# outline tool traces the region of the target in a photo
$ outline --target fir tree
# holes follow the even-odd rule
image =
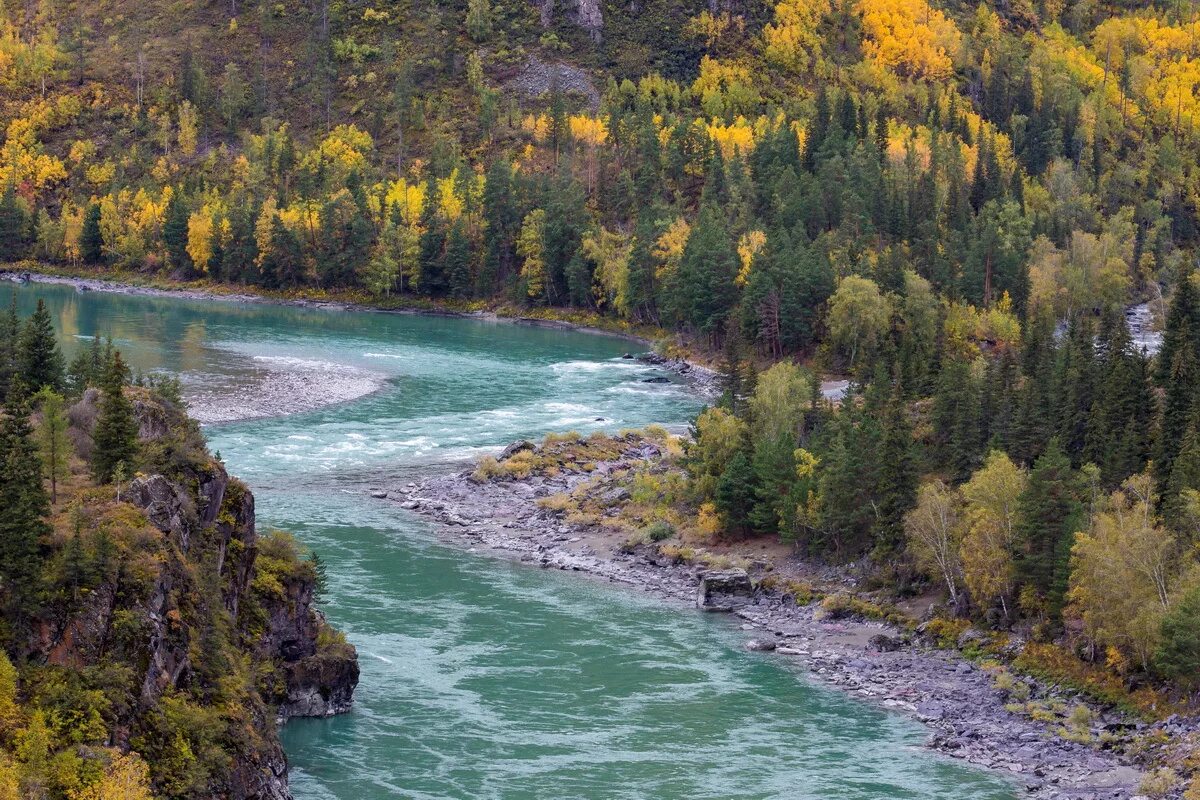
[[[57,391],[63,387],[65,372],[63,357],[58,347],[56,335],[49,312],[43,300],[39,298],[34,314],[25,322],[19,337],[17,359],[19,373],[25,385],[35,392],[45,386]]]
[[[120,464],[127,468],[132,465],[138,451],[137,437],[138,427],[132,404],[123,392],[129,378],[128,370],[119,352],[114,354],[112,362],[103,379],[99,416],[93,433],[92,474],[97,483],[109,483]]]
[[[88,207],[85,215],[80,236],[80,255],[84,263],[91,264],[98,264],[102,262],[104,257],[104,244],[101,226],[101,206],[97,203],[91,203]]]
[[[191,261],[187,251],[189,212],[179,192],[172,193],[165,210],[162,231],[162,237],[171,267],[180,271],[185,275],[190,275]]]
[[[21,392],[12,392],[0,423],[0,588],[4,593],[13,638],[9,640],[10,652],[18,645],[14,639],[24,635],[28,627],[28,618],[35,609],[40,587],[40,543],[51,531],[46,519],[49,512],[49,504],[42,481],[42,470],[28,418],[28,408],[20,398]]]
[[[1025,491],[1019,499],[1019,520],[1017,532],[1019,549],[1015,561],[1021,586],[1034,590],[1053,617],[1061,611],[1069,575],[1069,561],[1073,535],[1079,526],[1082,507],[1078,497],[1077,479],[1071,468],[1070,461],[1058,440],[1052,438],[1043,454],[1036,460]]]
[[[25,256],[29,234],[29,216],[24,206],[16,194],[14,185],[9,182],[0,198],[0,262],[19,260]]]
[[[902,387],[897,383],[884,413],[882,437],[878,454],[877,514],[874,530],[876,552],[882,555],[894,554],[900,547],[904,539],[904,515],[915,505],[917,490],[917,473],[913,448],[912,431],[907,419]]]

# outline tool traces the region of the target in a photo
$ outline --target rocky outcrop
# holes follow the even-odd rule
[[[555,91],[567,94],[578,94],[586,98],[590,107],[594,109],[599,107],[600,95],[588,73],[583,70],[561,62],[547,64],[536,57],[530,57],[523,68],[511,82],[511,87],[527,97],[540,97]]]
[[[741,569],[733,569],[700,573],[698,586],[696,604],[698,608],[708,611],[731,611],[752,601],[754,593],[753,586],[747,572]]]
[[[570,0],[569,14],[573,23],[587,32],[594,42],[598,43],[602,40],[603,18],[602,11],[599,0]],[[554,13],[555,9],[554,0],[533,0],[533,4],[538,10],[540,23],[543,28],[550,28],[554,22]]]
[[[28,659],[81,670],[101,664],[118,665],[129,674],[127,702],[119,709],[110,736],[119,747],[136,748],[158,735],[164,698],[203,707],[214,692],[226,694],[222,702],[239,710],[220,746],[227,758],[203,780],[202,795],[232,800],[289,800],[286,758],[277,738],[277,722],[295,716],[327,716],[349,710],[359,674],[356,650],[330,628],[316,606],[318,573],[288,537],[258,537],[253,494],[209,454],[198,430],[181,409],[147,389],[129,388],[143,444],[143,472],[122,489],[120,501],[110,491],[82,497],[74,524],[78,563],[83,563],[73,592],[65,591],[31,631]],[[86,448],[95,422],[98,393],[90,390],[71,410],[72,433]],[[228,669],[241,672],[223,685]],[[187,735],[185,726],[170,735]],[[187,796],[200,796],[193,786]]]
[[[286,693],[279,701],[277,709],[278,718],[281,722],[294,717],[328,717],[351,710],[353,693],[359,679],[359,668],[352,647],[348,653],[339,649],[317,653],[284,666]]]

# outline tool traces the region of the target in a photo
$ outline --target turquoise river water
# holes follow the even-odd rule
[[[785,798],[820,800],[1013,800],[1012,785],[922,749],[922,727],[810,683],[782,657],[744,652],[742,635],[727,620],[673,609],[609,585],[463,552],[440,543],[427,523],[366,492],[430,470],[445,470],[524,435],[659,423],[682,425],[702,402],[686,385],[641,383],[654,370],[619,358],[632,345],[619,339],[484,321],[336,311],[86,292],[63,286],[33,285],[16,289],[24,314],[43,296],[71,350],[110,335],[137,369],[180,373],[194,414],[207,422],[210,444],[257,495],[260,525],[289,529],[326,560],[330,581],[325,611],[359,649],[362,671],[354,712],[334,719],[292,721],[282,731],[297,800],[378,800],[386,798]]]

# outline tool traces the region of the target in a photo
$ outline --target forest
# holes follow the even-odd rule
[[[592,315],[626,326],[653,326],[724,363],[726,397],[695,421],[689,501],[711,537],[782,536],[807,558],[866,564],[873,580],[905,593],[939,586],[954,613],[1055,643],[1135,684],[1153,680],[1190,693],[1200,686],[1200,276],[1196,275],[1200,82],[1192,7],[1065,0],[930,4],[927,0],[783,0],[778,3],[579,5],[577,11],[483,0],[418,7],[403,2],[207,3],[181,11],[48,1],[6,5],[0,23],[0,260],[305,293],[340,292],[385,304],[432,299],[458,309],[510,304],[532,314]],[[1133,344],[1125,310],[1147,302],[1164,330],[1155,354]],[[820,397],[821,374],[847,375],[852,390],[836,409]],[[522,75],[558,64],[543,91],[530,91]]]

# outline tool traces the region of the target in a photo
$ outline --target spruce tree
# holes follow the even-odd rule
[[[129,379],[129,372],[119,352],[116,352],[103,380],[99,416],[93,433],[92,474],[97,483],[107,483],[112,480],[118,465],[122,465],[128,470],[132,465],[138,450],[137,438],[138,428],[132,404],[124,394],[124,387]]]
[[[18,366],[17,351],[20,329],[20,321],[17,309],[16,294],[14,290],[8,310],[0,318],[0,396],[7,396],[12,380],[17,373]]]
[[[84,217],[80,238],[80,255],[84,263],[91,264],[100,264],[104,257],[104,245],[101,227],[101,206],[97,203],[91,203],[88,207]]]
[[[730,460],[718,480],[715,495],[715,504],[722,517],[727,531],[738,536],[748,535],[752,529],[751,514],[755,505],[755,473],[745,445]]]
[[[1200,684],[1200,587],[1194,587],[1183,596],[1166,615],[1161,625],[1161,643],[1155,657],[1155,667],[1160,674],[1194,688]]]
[[[51,531],[46,519],[49,512],[49,504],[42,480],[42,469],[28,417],[28,408],[22,398],[23,392],[13,391],[10,395],[0,422],[0,588],[4,593],[11,633],[20,638],[27,632],[28,619],[35,609],[40,588],[40,543]],[[10,639],[10,652],[16,643]]]
[[[27,387],[34,392],[46,386],[58,392],[63,386],[65,374],[64,359],[58,347],[57,338],[49,312],[43,300],[39,298],[35,311],[22,328],[18,343],[17,361],[19,374]]]
[[[1071,467],[1070,461],[1058,440],[1052,437],[1043,454],[1036,460],[1025,491],[1018,500],[1019,518],[1017,533],[1019,549],[1015,559],[1019,581],[1023,588],[1032,589],[1045,604],[1052,617],[1056,617],[1061,610],[1069,576],[1069,561],[1074,532],[1078,529],[1083,508],[1079,500],[1078,480]]]
[[[904,538],[904,516],[916,503],[918,477],[913,448],[912,430],[907,419],[902,387],[897,382],[884,413],[882,437],[878,453],[877,516],[874,527],[875,549],[878,554],[886,556],[899,550]]]
[[[1170,502],[1171,472],[1200,390],[1200,297],[1189,273],[1179,279],[1168,315],[1161,348],[1158,357],[1157,383],[1163,389],[1163,401],[1157,448],[1154,456],[1155,488],[1162,502]]]
[[[189,213],[180,193],[177,191],[172,193],[165,210],[162,231],[162,237],[171,267],[182,272],[186,275],[190,275],[191,263],[187,250]]]
[[[14,186],[10,181],[0,197],[0,262],[19,260],[25,256],[29,235],[29,218],[26,209],[16,194]]]
[[[447,242],[443,261],[445,278],[449,295],[455,298],[463,299],[470,296],[472,287],[471,264],[471,243],[461,218],[452,227]]]

